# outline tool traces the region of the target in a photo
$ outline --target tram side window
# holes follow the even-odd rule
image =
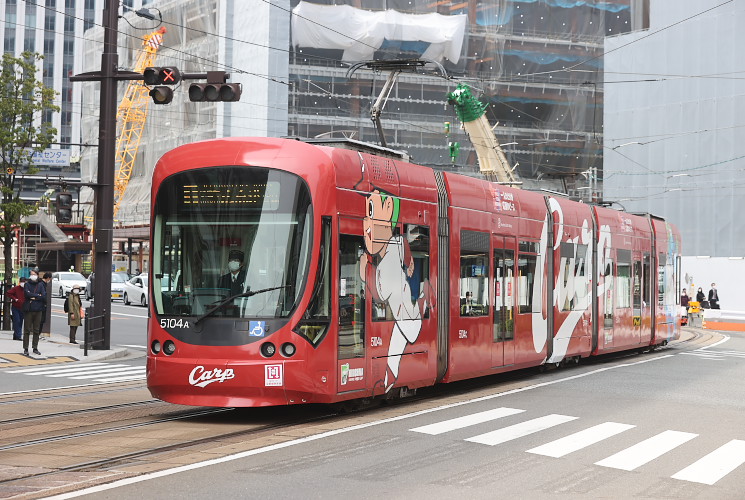
[[[331,217],[322,217],[322,232],[321,232],[318,269],[312,297],[303,317],[295,331],[309,340],[312,344],[317,345],[324,337],[328,329],[331,313]]]
[[[403,232],[401,239],[402,249],[391,249],[390,255],[399,255],[402,261],[401,265],[402,271],[400,278],[406,280],[410,293],[410,299],[413,304],[426,292],[424,287],[428,286],[429,274],[429,262],[430,252],[429,227],[412,224],[404,224]],[[388,301],[373,295],[372,316],[373,321],[396,321],[397,319],[388,305]],[[422,314],[426,319],[429,315],[429,308]],[[401,290],[406,286],[402,285],[394,287]],[[375,287],[377,284],[371,283],[369,287]]]
[[[652,285],[651,262],[650,253],[644,253],[643,258],[643,271],[642,292],[642,296],[643,304],[647,306],[651,305],[651,291]]]
[[[632,290],[631,281],[631,253],[626,250],[618,250],[617,257],[617,278],[616,282],[617,308],[631,308],[631,303]]]
[[[562,242],[560,248],[560,254],[562,265],[561,269],[562,277],[562,288],[560,291],[560,303],[562,307],[561,311],[584,310],[587,306],[587,285],[585,268],[587,249],[587,245],[579,245],[569,242]]]
[[[494,272],[495,294],[494,319],[493,342],[499,342],[505,340],[512,340],[514,337],[514,303],[513,299],[514,295],[514,251],[507,249],[494,249]]]
[[[518,273],[518,297],[519,313],[531,313],[533,305],[533,290],[535,279],[537,256],[539,248],[538,242],[524,241],[519,242]]]
[[[657,271],[658,275],[658,302],[659,306],[665,306],[665,299],[666,285],[665,281],[666,275],[666,253],[659,253],[658,258],[658,267]]]
[[[489,298],[489,233],[463,230],[461,234],[460,275],[460,306],[461,316],[481,316],[488,315]]]
[[[360,276],[360,259],[364,253],[364,242],[362,237],[342,234],[339,238],[339,275],[340,279],[339,294],[339,318],[338,355],[339,359],[344,359],[364,357],[364,346],[365,285]]]
[[[605,288],[603,300],[604,320],[604,328],[612,328],[614,323],[613,314],[614,309],[613,304],[614,283],[613,276],[613,260],[608,259],[604,270],[603,271],[603,281]]]

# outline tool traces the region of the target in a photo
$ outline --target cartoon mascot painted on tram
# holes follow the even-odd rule
[[[367,252],[360,257],[360,276],[372,298],[376,302],[383,303],[389,308],[395,322],[391,335],[388,352],[388,363],[383,384],[387,393],[398,379],[400,359],[408,344],[416,342],[422,326],[422,312],[428,307],[423,296],[416,300],[412,300],[411,288],[408,280],[414,272],[414,262],[407,239],[396,232],[400,208],[400,200],[383,191],[375,189],[366,197],[367,209],[363,223],[365,248]]]

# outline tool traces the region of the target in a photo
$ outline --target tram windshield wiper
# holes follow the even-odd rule
[[[249,291],[234,295],[226,298],[221,301],[203,314],[194,320],[194,325],[198,324],[200,321],[209,316],[222,307],[237,298],[250,297],[259,294],[284,288],[288,288],[293,285],[284,285],[280,286],[262,289],[254,291]]]

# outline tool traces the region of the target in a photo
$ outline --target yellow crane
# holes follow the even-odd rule
[[[118,134],[115,160],[117,168],[115,182],[114,215],[116,216],[129,182],[147,117],[150,100],[149,90],[142,81],[134,80],[129,82],[124,96],[118,108],[117,115],[117,124]],[[165,27],[144,36],[142,48],[136,62],[134,72],[143,73],[145,68],[153,66],[158,51],[163,41],[163,36],[166,31]]]

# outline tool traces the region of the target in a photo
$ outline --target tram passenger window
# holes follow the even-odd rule
[[[317,345],[324,337],[328,329],[331,313],[331,217],[322,217],[322,229],[320,241],[319,258],[316,280],[310,302],[302,320],[294,331],[299,334],[305,336],[312,344]]]
[[[644,253],[643,258],[643,265],[642,298],[644,306],[647,306],[651,305],[651,291],[652,285],[651,262],[651,258],[649,253]]]
[[[661,307],[665,305],[665,297],[666,285],[665,280],[666,274],[665,270],[666,264],[666,253],[659,253],[658,258],[658,303]]]
[[[560,270],[562,274],[560,281],[562,287],[559,291],[559,302],[562,311],[583,310],[587,308],[589,304],[587,300],[588,296],[586,270],[586,265],[587,245],[577,244],[569,242],[562,242],[560,248],[561,265]]]
[[[537,242],[521,241],[519,244],[520,253],[518,257],[518,297],[519,313],[531,313],[533,306],[533,290],[535,279],[537,260],[538,246]]]
[[[616,285],[617,307],[620,308],[630,308],[631,306],[632,287],[631,282],[631,253],[627,250],[618,250],[617,255],[617,274]]]
[[[604,295],[602,299],[604,315],[604,328],[612,328],[614,323],[613,314],[614,309],[613,304],[614,283],[613,276],[613,261],[609,259],[605,262],[605,267],[603,271],[603,281],[601,285],[605,287]]]
[[[365,255],[363,237],[342,234],[339,238],[339,322],[338,345],[338,359],[344,359],[364,357],[364,347],[365,341],[364,330],[365,322],[364,318],[365,310],[365,285],[360,276],[360,259]]]
[[[489,233],[470,231],[461,231],[460,278],[460,308],[461,316],[480,316],[489,315]]]

